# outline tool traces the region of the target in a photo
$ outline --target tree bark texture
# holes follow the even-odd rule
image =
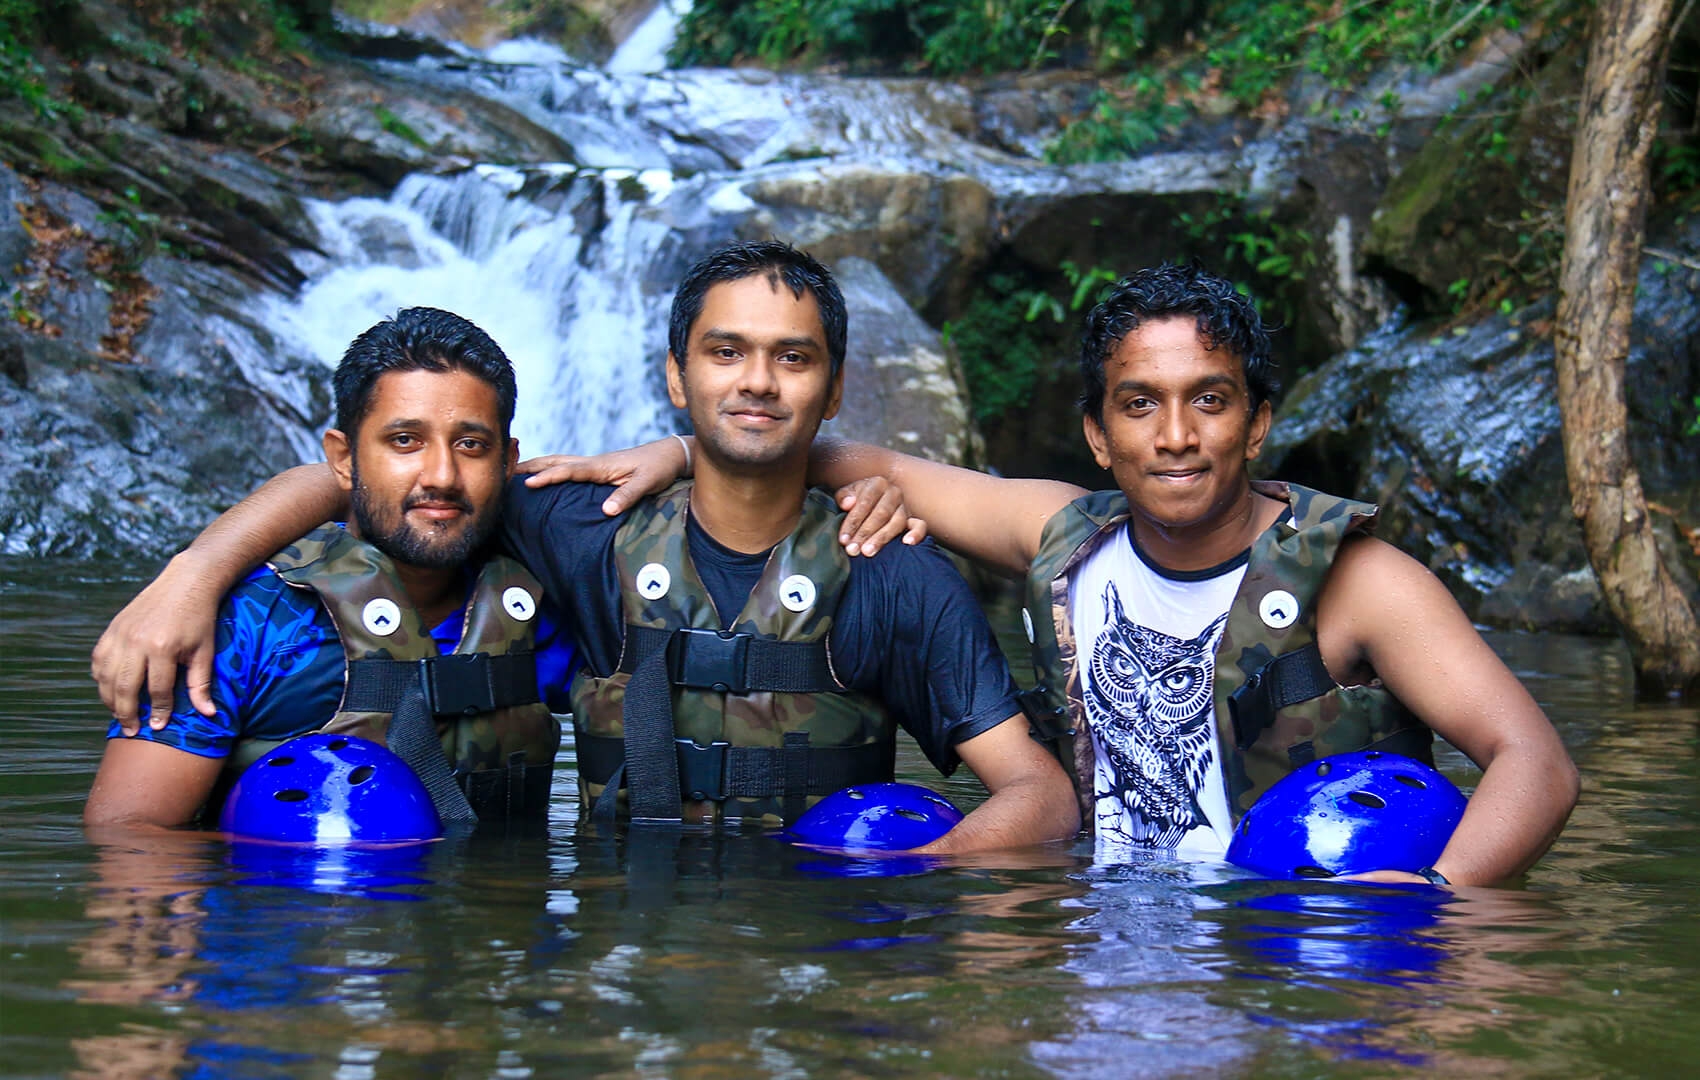
[[[1649,193],[1649,159],[1656,132],[1673,0],[1601,0],[1595,11],[1567,196],[1566,227],[1555,334],[1555,353],[1566,462],[1573,509],[1582,525],[1586,547],[1610,610],[1622,628],[1636,667],[1638,693],[1700,695],[1700,627],[1683,591],[1660,559],[1639,476],[1628,451],[1625,371]]]

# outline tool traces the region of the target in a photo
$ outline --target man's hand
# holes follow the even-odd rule
[[[547,455],[519,462],[515,472],[529,475],[526,486],[537,488],[568,482],[579,482],[612,485],[618,489],[605,500],[602,509],[607,516],[615,516],[629,509],[645,496],[657,493],[690,473],[683,437],[668,437],[635,447],[593,456]]]
[[[873,556],[883,545],[901,536],[905,545],[917,544],[927,536],[926,524],[920,518],[909,516],[900,489],[883,477],[875,475],[839,488],[835,496],[839,508],[847,512],[838,539],[849,555]]]
[[[197,711],[209,717],[216,713],[211,694],[215,634],[219,595],[209,591],[204,580],[180,554],[110,622],[91,654],[91,674],[97,684],[101,699],[127,736],[136,734],[144,718],[155,731],[165,727],[171,713],[179,665],[185,666],[189,699]],[[139,710],[138,694],[145,687],[152,707]]]
[[[1333,880],[1372,883],[1432,885],[1437,884],[1415,873],[1395,870],[1377,870],[1348,875],[1343,875]]]
[[[671,436],[636,447],[593,456],[547,455],[520,462],[515,471],[529,475],[526,484],[533,489],[568,482],[579,482],[612,485],[617,488],[602,504],[603,513],[611,517],[627,511],[645,496],[657,493],[690,472],[685,450],[692,438]],[[928,535],[925,522],[909,515],[900,489],[882,476],[871,476],[840,487],[835,496],[839,507],[847,513],[839,538],[848,554],[871,556],[892,540],[902,537],[904,544],[917,544]]]

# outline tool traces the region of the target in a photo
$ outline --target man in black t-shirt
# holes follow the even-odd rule
[[[516,483],[509,490],[502,535],[576,629],[587,672],[573,688],[582,785],[608,813],[624,786],[637,817],[790,817],[803,797],[889,771],[894,722],[909,731],[942,772],[966,761],[992,795],[949,834],[921,850],[943,852],[1024,845],[1072,836],[1080,825],[1071,782],[1053,757],[1031,737],[991,631],[958,575],[931,546],[886,548],[871,558],[848,559],[838,550],[839,518],[806,490],[809,448],[821,421],[835,414],[842,394],[846,320],[842,298],[829,273],[809,256],[781,244],[751,244],[716,251],[689,272],[673,304],[666,367],[672,403],[689,410],[697,438],[694,482],[645,500],[623,518],[604,518],[599,507],[609,489],[575,485],[540,491]],[[217,582],[335,511],[338,492],[328,477],[305,467],[278,477],[193,545],[181,572]],[[187,600],[177,598],[126,618],[192,628],[204,616]]]

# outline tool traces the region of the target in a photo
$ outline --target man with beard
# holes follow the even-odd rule
[[[224,596],[219,614],[210,685],[191,686],[180,676],[169,722],[146,727],[115,722],[85,810],[87,823],[174,826],[191,822],[203,807],[214,822],[230,784],[243,767],[289,738],[311,731],[348,732],[381,742],[416,716],[429,750],[423,769],[449,774],[451,817],[541,816],[547,803],[560,728],[545,701],[562,708],[573,651],[539,607],[542,589],[517,563],[482,552],[499,519],[504,485],[518,457],[508,433],[516,396],[513,370],[502,350],[480,328],[449,312],[411,307],[356,337],[333,375],[337,424],[322,437],[330,474],[352,504],[349,526],[320,526],[277,553]],[[442,754],[427,737],[435,726]]]
[[[698,440],[694,477],[614,517],[603,514],[610,487],[575,483],[542,490],[511,482],[502,532],[505,546],[534,571],[577,630],[586,668],[572,692],[581,794],[596,817],[703,822],[792,820],[811,797],[892,776],[896,729],[907,730],[942,773],[966,762],[991,796],[925,852],[951,852],[1026,845],[1073,836],[1080,824],[1070,781],[1058,763],[1032,738],[989,626],[960,576],[932,545],[861,548],[868,557],[848,558],[839,542],[856,546],[850,521],[806,485],[810,445],[821,422],[835,414],[842,396],[847,317],[842,294],[824,266],[782,243],[725,247],[701,260],[685,275],[672,304],[666,374],[671,402],[688,411]],[[195,544],[197,573],[229,581],[263,543],[335,511],[338,493],[322,472],[298,470],[277,479]],[[196,646],[199,604],[166,590],[126,616],[97,649],[96,675],[110,706],[129,707],[112,674],[150,667]],[[161,647],[138,646],[127,626],[158,624]]]

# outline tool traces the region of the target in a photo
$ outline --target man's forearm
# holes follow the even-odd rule
[[[1579,785],[1574,764],[1554,739],[1551,746],[1541,742],[1526,746],[1513,746],[1496,755],[1485,771],[1457,829],[1435,866],[1451,883],[1487,885],[1510,878],[1528,869],[1547,851],[1562,829],[1576,800]]]
[[[295,467],[277,475],[207,526],[173,562],[182,573],[192,574],[216,595],[222,595],[251,569],[272,554],[321,523],[346,515],[347,498],[328,465],[318,464]]]
[[[1070,839],[1079,831],[1080,823],[1077,805],[1071,790],[1040,779],[1011,783],[990,797],[946,835],[915,851],[925,854],[963,853],[1006,848],[1017,848]]]

